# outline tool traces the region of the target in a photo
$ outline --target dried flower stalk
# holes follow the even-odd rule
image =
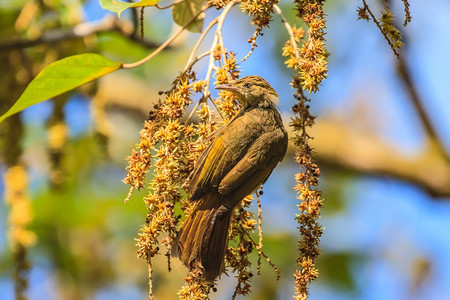
[[[248,39],[248,43],[251,43],[251,48],[247,55],[241,60],[244,61],[252,54],[257,45],[256,41],[258,36],[262,35],[262,31],[264,27],[269,27],[269,25],[272,20],[272,16],[274,11],[274,7],[280,0],[243,0],[240,5],[242,11],[251,17],[251,23],[255,28],[254,34]]]
[[[315,265],[317,257],[320,253],[319,244],[320,238],[323,232],[323,228],[318,222],[322,205],[321,192],[317,189],[320,173],[318,166],[313,162],[312,149],[309,145],[310,137],[307,132],[308,128],[313,126],[315,117],[310,114],[308,104],[309,100],[302,91],[317,92],[322,81],[327,77],[327,65],[324,33],[325,27],[325,14],[323,10],[323,1],[317,1],[294,1],[297,5],[297,17],[303,20],[308,27],[306,42],[304,30],[291,26],[286,22],[279,9],[275,9],[281,17],[290,37],[283,49],[283,55],[289,59],[285,62],[288,67],[293,69],[297,72],[293,77],[292,85],[296,90],[294,96],[299,102],[292,107],[295,115],[291,122],[295,135],[294,142],[297,147],[296,159],[300,166],[300,173],[296,174],[296,184],[297,198],[301,201],[298,205],[299,213],[296,217],[302,239],[298,244],[299,256],[297,260],[298,268],[294,275],[296,292],[294,299],[307,299],[309,295],[308,284],[319,276]],[[302,41],[301,47],[297,46]]]
[[[386,3],[383,11],[381,11],[381,16],[378,20],[370,9],[366,1],[367,0],[362,0],[363,4],[363,7],[358,7],[357,11],[358,13],[358,19],[363,19],[368,21],[371,19],[376,25],[379,29],[383,36],[385,38],[396,57],[399,58],[398,50],[403,46],[402,37],[401,33],[395,26],[394,22],[395,16],[390,10],[388,3]],[[402,0],[404,4],[405,16],[405,20],[402,26],[406,26],[411,20],[411,16],[409,8],[409,4],[408,0]]]

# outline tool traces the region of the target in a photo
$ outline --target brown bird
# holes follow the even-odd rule
[[[278,99],[278,95],[272,87],[262,78],[258,76],[246,76],[229,84],[216,86],[216,89],[228,90],[235,94],[242,107],[238,114],[226,125],[213,134],[214,139],[198,160],[190,177],[189,191],[192,195],[191,200],[198,201],[193,211],[187,218],[180,230],[173,246],[172,256],[177,256],[191,270],[196,270],[203,274],[206,280],[213,281],[224,269],[224,257],[228,242],[228,234],[233,210],[240,202],[246,196],[257,190],[267,179],[275,167],[284,157],[287,147],[288,140],[287,133],[283,126],[281,117],[274,104]]]

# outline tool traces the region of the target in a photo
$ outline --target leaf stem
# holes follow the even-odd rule
[[[190,25],[203,13],[207,10],[210,6],[207,5],[202,8],[192,19],[173,35],[154,51],[146,57],[141,60],[134,63],[124,64],[123,63],[122,68],[127,69],[138,67],[147,62],[153,58],[168,46]]]
[[[178,0],[174,2],[165,6],[160,6],[159,4],[155,4],[155,7],[161,10],[167,9],[171,7],[184,1],[186,0]]]
[[[194,60],[194,56],[204,39],[206,35],[211,29],[218,21],[218,17],[217,16],[214,20],[209,23],[207,27],[203,32],[193,49],[188,60],[184,69],[184,72],[188,70],[192,65],[192,61]],[[210,51],[207,52],[210,53]]]
[[[287,20],[285,18],[280,7],[279,6],[275,4],[273,7],[276,13],[280,16],[281,20],[281,21],[284,25],[290,37],[290,41],[294,50],[295,54],[297,60],[299,60],[299,53],[297,43],[295,40],[295,38],[293,30],[291,26]]]

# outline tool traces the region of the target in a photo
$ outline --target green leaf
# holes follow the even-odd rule
[[[157,4],[160,0],[142,0],[134,3],[118,1],[116,0],[99,0],[99,2],[102,8],[118,14],[119,18],[122,12],[128,8],[133,7],[140,7],[153,6]]]
[[[175,22],[180,26],[184,26],[197,15],[199,14],[202,9],[203,1],[201,0],[184,0],[173,7],[172,11],[172,15]],[[202,32],[204,14],[201,14],[196,20],[187,27],[189,31],[198,33]]]
[[[54,62],[43,69],[31,82],[20,97],[8,111],[0,117],[0,123],[6,118],[31,106],[73,89],[86,83],[96,79],[121,68],[122,63],[112,61],[98,54],[88,53],[68,57]]]

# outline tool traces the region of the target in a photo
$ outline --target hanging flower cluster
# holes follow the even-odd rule
[[[298,29],[295,27],[291,28],[293,38],[286,42],[283,51],[282,55],[288,58],[286,62],[288,68],[292,68],[297,71],[298,75],[296,77],[300,79],[302,89],[310,92],[314,92],[318,91],[320,84],[327,76],[327,52],[325,46],[324,31],[326,27],[325,20],[325,14],[322,8],[324,1],[313,1],[300,0],[294,1],[297,6],[297,17],[301,19],[308,27],[307,34],[307,39],[303,40],[305,34],[302,28]],[[301,48],[297,45],[302,40]]]
[[[128,159],[127,175],[124,180],[131,188],[127,200],[130,198],[133,189],[140,189],[144,187],[149,191],[144,199],[148,212],[146,222],[142,226],[137,240],[138,256],[146,259],[148,263],[151,277],[151,258],[161,252],[159,245],[160,241],[166,248],[166,254],[170,270],[170,256],[172,244],[177,232],[177,226],[182,215],[175,213],[175,207],[179,206],[188,213],[191,205],[180,191],[184,185],[198,157],[204,150],[209,142],[206,138],[217,129],[215,122],[211,122],[212,118],[210,110],[207,106],[202,106],[198,113],[200,121],[197,125],[191,124],[184,124],[181,119],[184,110],[192,101],[191,97],[194,92],[202,92],[204,84],[200,81],[195,81],[195,73],[183,73],[174,81],[172,89],[167,92],[164,100],[155,105],[154,110],[150,112],[149,117],[140,133],[140,141],[132,152]],[[147,183],[146,174],[152,172],[151,180]],[[168,234],[163,239],[159,237],[164,233]]]
[[[295,134],[293,140],[297,147],[296,160],[300,166],[300,172],[295,176],[297,197],[300,201],[298,205],[299,212],[296,216],[301,237],[298,247],[299,255],[297,259],[298,268],[294,274],[296,292],[294,299],[305,300],[309,297],[308,284],[319,276],[316,266],[316,258],[320,253],[319,244],[323,229],[322,225],[318,222],[323,201],[321,197],[321,191],[317,189],[320,175],[320,170],[313,160],[312,154],[313,150],[309,145],[310,137],[306,131],[313,126],[315,117],[310,114],[309,105],[310,100],[304,94],[304,90],[315,93],[319,88],[320,84],[327,76],[327,54],[325,46],[324,31],[326,27],[323,6],[324,1],[318,0],[296,0],[297,17],[303,20],[308,27],[306,41],[304,29],[286,26],[290,34],[290,40],[286,42],[283,51],[283,56],[288,57],[286,65],[296,71],[291,84],[296,91],[294,96],[298,101],[293,107],[294,116],[290,124]],[[301,42],[301,47],[297,46]]]
[[[395,17],[391,11],[388,3],[385,3],[385,7],[381,12],[381,16],[378,20],[370,9],[366,1],[362,0],[363,6],[357,8],[358,19],[363,19],[368,21],[372,20],[376,25],[379,29],[383,36],[386,40],[391,48],[394,54],[399,58],[399,54],[398,50],[403,46],[402,37],[400,32],[395,25],[394,21]],[[409,4],[408,0],[402,0],[404,5],[405,17],[403,25],[405,28],[409,22],[410,22],[412,18],[410,13]]]
[[[264,27],[268,27],[270,22],[272,21],[272,16],[274,12],[274,7],[280,0],[243,0],[240,5],[240,7],[243,12],[251,17],[251,24],[256,27],[253,36],[248,39],[248,43],[251,43],[251,49],[247,55],[242,60],[246,60],[251,54],[257,46],[256,40],[259,35],[262,35],[262,31]]]

